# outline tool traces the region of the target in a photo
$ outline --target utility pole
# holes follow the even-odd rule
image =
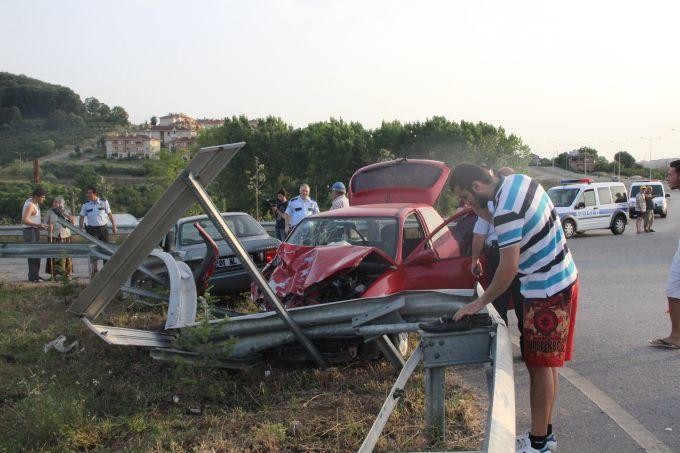
[[[652,179],[652,150],[653,142],[659,139],[661,139],[661,135],[656,137],[650,137],[652,138],[646,137],[640,137],[641,139],[646,140],[649,142],[649,179]]]
[[[627,142],[628,140],[627,138],[626,140],[620,141],[615,141],[613,140],[610,142],[618,145],[618,154],[617,152],[618,158],[618,177],[620,181],[621,175],[621,151],[622,153],[621,146],[622,144]]]

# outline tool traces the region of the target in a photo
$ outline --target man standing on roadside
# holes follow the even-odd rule
[[[47,224],[42,223],[41,217],[41,213],[39,204],[44,202],[46,198],[46,191],[42,188],[38,187],[32,192],[32,197],[27,199],[24,203],[21,216],[23,229],[22,234],[24,243],[36,243],[40,241],[40,230],[49,228]],[[28,281],[33,282],[37,282],[45,280],[39,276],[40,264],[40,258],[28,258]]]
[[[83,230],[85,217],[87,220],[87,225],[85,228],[86,232],[99,239],[105,242],[109,242],[107,221],[110,220],[112,227],[112,231],[114,235],[117,233],[116,223],[108,202],[105,198],[99,198],[97,188],[92,187],[87,190],[86,196],[88,201],[82,206],[79,216],[79,227]],[[91,259],[92,270],[91,277],[94,277],[98,271],[96,259]]]
[[[348,198],[346,196],[346,189],[345,185],[341,182],[337,182],[332,185],[331,189],[332,203],[330,210],[341,209],[339,208],[349,207],[350,205]]]
[[[449,183],[452,190],[470,203],[476,213],[492,221],[498,238],[500,261],[494,279],[481,297],[458,310],[452,319],[457,322],[465,316],[474,314],[498,297],[509,287],[516,275],[520,278],[522,299],[515,307],[521,334],[521,351],[530,376],[531,429],[517,437],[516,451],[524,453],[547,452],[557,448],[556,439],[552,429],[552,414],[558,388],[557,367],[562,367],[565,361],[571,360],[578,291],[577,271],[563,234],[560,221],[548,196],[541,186],[526,175],[514,174],[501,179],[494,177],[477,165],[461,164],[454,168]],[[495,211],[493,216],[481,207],[493,200]]]
[[[276,200],[275,205],[271,207],[275,220],[275,235],[278,240],[283,241],[285,238],[285,212],[288,205],[287,194],[285,189],[281,188],[276,194]]]
[[[653,223],[654,219],[654,196],[652,192],[652,186],[647,186],[645,192],[645,198],[646,210],[645,214],[644,229],[646,233],[655,232],[652,228]]]
[[[645,231],[644,226],[644,222],[646,222],[646,205],[645,194],[646,186],[641,186],[638,193],[635,198],[636,202],[636,215],[637,213],[636,225],[637,233],[640,234]]]
[[[680,349],[680,240],[679,246],[673,259],[669,273],[667,289],[666,293],[669,307],[669,314],[671,322],[671,332],[667,337],[655,339],[649,341],[652,346],[663,347],[673,349]],[[675,160],[670,163],[667,175],[667,181],[671,190],[676,189],[680,189],[680,160]]]
[[[286,216],[285,218],[286,222],[285,229],[287,235],[302,219],[320,212],[316,201],[310,198],[309,199],[310,188],[308,184],[305,183],[300,186],[299,191],[300,195],[291,199],[289,202],[285,212]]]

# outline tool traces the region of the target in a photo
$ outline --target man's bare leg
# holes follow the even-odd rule
[[[530,395],[531,417],[531,428],[530,433],[534,436],[546,436],[548,424],[551,420],[551,412],[554,401],[556,395],[555,388],[553,368],[549,367],[527,366],[530,377]]]
[[[549,369],[551,369],[553,378],[553,397],[549,411],[548,424],[552,424],[552,415],[554,411],[554,407],[556,402],[559,388],[559,381],[557,368],[553,367]]]
[[[663,340],[673,344],[680,347],[680,299],[672,298],[668,298],[669,309],[669,313],[671,321],[671,332],[669,336]]]

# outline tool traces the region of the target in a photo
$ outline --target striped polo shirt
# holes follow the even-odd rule
[[[577,279],[577,270],[567,246],[559,218],[549,197],[540,184],[525,175],[513,174],[501,180],[497,189],[494,202],[496,207],[493,218],[500,248],[508,247],[516,244],[520,245],[519,272],[522,295],[527,298],[547,298],[566,288]]]

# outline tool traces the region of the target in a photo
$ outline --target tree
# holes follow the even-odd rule
[[[111,110],[110,119],[112,122],[123,125],[128,125],[129,116],[127,112],[125,111],[123,107],[118,106],[114,106]]]
[[[255,165],[253,171],[247,170],[246,173],[248,180],[248,189],[254,192],[255,198],[255,217],[259,222],[260,218],[259,203],[260,194],[266,180],[265,165],[261,163],[259,157],[255,155],[254,161]]]
[[[156,116],[152,116],[150,120],[151,127],[152,126],[156,126],[158,122],[158,120]]]
[[[93,118],[97,118],[100,114],[101,103],[94,97],[89,97],[84,100],[85,109],[88,114]]]
[[[75,176],[73,180],[74,185],[82,191],[85,192],[88,188],[93,187],[100,187],[103,182],[103,178],[95,172],[94,168],[90,166],[83,166],[80,170]]]
[[[626,151],[621,151],[614,154],[614,162],[619,163],[619,160],[622,168],[630,168],[634,167],[636,163],[636,159],[632,155]]]

